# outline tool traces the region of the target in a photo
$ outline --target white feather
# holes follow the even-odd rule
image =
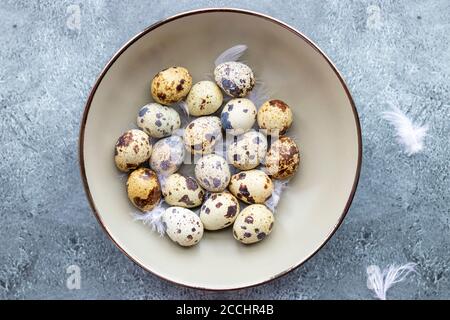
[[[265,102],[270,99],[271,94],[269,90],[265,84],[261,82],[257,84],[249,94],[248,99],[252,101],[258,109],[264,102]]]
[[[181,102],[177,102],[179,103],[177,104],[179,108],[183,110],[185,116],[189,118],[190,114],[189,113],[189,109],[187,103],[184,101],[179,101]]]
[[[237,45],[230,48],[226,50],[219,55],[215,61],[215,66],[217,66],[225,62],[233,61],[237,61],[244,53],[247,49],[247,47],[248,46],[240,44],[242,45]]]
[[[166,226],[162,219],[162,216],[165,210],[164,206],[163,205],[164,201],[161,201],[158,205],[157,207],[150,211],[143,214],[141,213],[134,213],[133,216],[135,221],[140,221],[147,225],[151,227],[152,231],[159,233],[161,237],[165,235]]]
[[[367,267],[367,285],[368,289],[373,290],[377,298],[381,300],[386,300],[386,296],[388,289],[396,283],[404,281],[409,273],[416,272],[415,268],[416,264],[414,263],[408,263],[401,266],[391,265],[387,268],[382,271],[380,269],[378,266],[374,265]]]
[[[266,201],[265,205],[273,212],[275,212],[275,210],[280,200],[281,196],[281,195],[284,190],[288,185],[289,180],[274,180],[274,190],[273,188],[272,196]]]
[[[406,152],[409,156],[416,153],[420,152],[424,147],[424,143],[423,141],[427,133],[428,128],[426,124],[422,126],[415,124],[398,108],[393,106],[391,111],[382,112],[383,118],[390,122],[394,126],[396,130],[397,139],[400,144],[404,145]]]

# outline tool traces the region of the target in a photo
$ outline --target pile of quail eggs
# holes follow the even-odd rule
[[[293,122],[292,109],[282,100],[268,100],[258,108],[248,97],[255,85],[255,76],[250,67],[238,61],[228,61],[218,64],[214,71],[214,81],[199,81],[193,85],[192,77],[186,68],[178,66],[165,69],[156,74],[151,83],[151,94],[154,101],[140,109],[137,116],[137,129],[129,130],[120,136],[115,146],[115,164],[120,171],[129,173],[126,185],[129,201],[145,215],[165,203],[160,219],[169,238],[182,246],[193,246],[201,240],[204,230],[219,230],[232,226],[232,232],[235,239],[245,244],[256,243],[266,238],[272,231],[274,223],[274,214],[265,204],[274,192],[274,181],[290,179],[298,169],[300,160],[299,149],[293,139],[285,135]],[[182,175],[179,170],[185,161],[185,156],[197,158],[193,176]],[[191,121],[182,128],[182,119],[174,105],[181,102],[186,106]],[[226,137],[226,152],[215,152],[221,145]]]

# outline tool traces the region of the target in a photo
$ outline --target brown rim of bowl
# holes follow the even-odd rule
[[[212,291],[229,291],[255,287],[269,282],[287,274],[305,263],[319,251],[327,243],[337,230],[341,224],[347,213],[353,200],[357,187],[361,171],[362,153],[362,143],[360,122],[354,101],[346,84],[340,73],[325,53],[308,38],[296,29],[277,19],[257,12],[247,10],[232,8],[207,8],[184,12],[159,21],[153,24],[137,34],[117,51],[102,70],[97,79],[89,95],[85,108],[80,126],[79,145],[79,158],[81,175],[85,191],[90,205],[96,218],[108,236],[113,242],[126,256],[143,269],[171,283],[185,287],[196,289]],[[219,289],[198,287],[179,283],[169,279],[149,269],[131,257],[115,240],[103,222],[97,210],[88,185],[85,169],[84,160],[84,135],[86,122],[92,101],[97,89],[103,78],[110,68],[123,52],[143,36],[155,29],[167,23],[184,17],[209,12],[226,12],[237,13],[255,16],[264,19],[281,26],[294,34],[303,40],[322,56],[333,70],[338,78],[350,102],[357,129],[358,139],[358,161],[357,168],[351,192],[348,199],[343,212],[338,221],[323,243],[312,253],[308,257],[297,264],[261,282],[240,287]]]

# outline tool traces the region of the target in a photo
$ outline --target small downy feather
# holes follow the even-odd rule
[[[408,274],[412,272],[416,272],[415,268],[416,264],[414,263],[408,263],[402,266],[392,265],[382,271],[381,271],[379,267],[375,265],[370,265],[367,269],[367,285],[368,289],[373,290],[377,298],[381,300],[386,300],[386,296],[388,289],[397,283],[401,282],[405,280]]]
[[[253,89],[248,95],[248,99],[252,101],[257,108],[258,109],[265,102],[270,99],[271,94],[265,84],[261,82],[262,83],[257,83]]]
[[[392,105],[392,111],[387,111],[382,113],[383,118],[390,122],[394,126],[396,130],[396,134],[398,142],[404,146],[406,150],[407,155],[410,156],[423,150],[424,146],[423,141],[427,133],[428,128],[427,125],[422,125],[415,124],[398,108]]]
[[[188,107],[187,103],[183,100],[180,101],[175,103],[171,105],[170,106],[170,107],[181,110],[183,112],[182,116],[189,118],[189,116],[190,116]]]
[[[152,231],[159,233],[161,237],[165,235],[166,226],[164,222],[162,220],[162,216],[165,210],[166,210],[163,205],[164,201],[162,199],[158,205],[157,207],[150,211],[143,214],[141,213],[134,213],[133,216],[135,221],[140,221],[147,225],[151,227]]]
[[[273,212],[275,212],[277,206],[280,200],[282,192],[287,188],[289,180],[274,180],[274,189],[272,193],[272,196],[266,201],[265,205]]]
[[[219,55],[215,61],[215,66],[217,66],[225,62],[233,61],[237,61],[244,53],[247,49],[247,47],[248,46],[240,44],[242,45],[237,45],[230,48],[226,50]]]

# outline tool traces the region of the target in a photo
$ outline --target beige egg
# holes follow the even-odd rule
[[[291,177],[295,174],[298,169],[300,162],[300,158],[299,149],[297,145],[294,140],[289,137],[281,137],[272,144],[267,154],[265,162],[266,172],[271,176],[276,179],[286,179]]]
[[[201,116],[208,115],[212,114],[218,110],[222,104],[223,100],[223,95],[220,89],[214,82],[210,81],[200,81],[193,86],[188,95],[186,101],[190,115],[197,116]]]
[[[254,131],[250,131],[240,136],[236,137],[234,141],[228,147],[227,153],[228,161],[235,167],[241,170],[248,170],[256,168],[264,159],[266,155],[267,147],[267,138],[262,133]]]
[[[265,203],[267,199],[271,197],[273,190],[273,182],[267,174],[260,170],[254,169],[255,170],[243,171],[232,176],[230,181],[229,188],[230,192],[236,197],[240,200],[246,203],[251,204],[260,204]]]
[[[168,176],[174,173],[179,169],[183,162],[184,158],[185,150],[183,141],[181,137],[177,136],[169,136],[171,137],[164,138],[160,140],[154,144],[152,154],[149,163],[151,168],[159,174],[164,176]]]
[[[216,154],[210,154],[206,155],[199,159],[195,167],[195,175],[198,182],[203,188],[209,191],[214,192],[219,192],[225,190],[229,183],[231,175],[227,161],[222,157]]]
[[[217,230],[225,228],[231,225],[235,220],[240,210],[239,202],[234,196],[227,192],[221,193],[214,193],[205,201],[200,210],[200,218],[203,224],[205,229],[210,230]]]
[[[140,168],[133,171],[129,176],[127,182],[127,191],[129,200],[138,208],[142,211],[149,211],[156,207],[160,200],[161,196],[161,190],[159,182],[157,176],[155,172],[147,168]]]
[[[183,67],[171,67],[163,70],[156,74],[152,81],[151,86],[151,93],[154,100],[159,103],[165,105],[169,105],[177,102],[183,99],[189,92],[191,88],[192,84],[192,78],[187,69]]]
[[[204,116],[196,119],[189,123],[184,132],[184,141],[186,149],[193,154],[209,154],[213,152],[215,147],[218,142],[221,142],[222,138],[221,123],[219,118],[214,116]]]
[[[274,220],[274,215],[265,205],[259,204],[255,204],[247,207],[240,212],[235,221],[233,227],[233,234],[235,239],[245,244],[251,244],[264,240],[272,231]]]
[[[169,207],[163,212],[162,219],[166,227],[166,233],[171,240],[182,246],[191,246],[197,244],[201,239],[203,235],[204,229],[203,225],[199,217],[191,210],[181,207]]]
[[[243,98],[239,98],[230,100],[224,107],[221,113],[221,120],[223,129],[228,133],[234,135],[238,135],[248,131],[252,128],[256,120],[257,111],[256,107],[251,100]]]
[[[276,135],[280,135],[285,134],[290,127],[293,121],[293,115],[290,107],[284,102],[280,100],[269,100],[262,105],[259,110],[257,116],[257,121],[260,128],[267,130],[267,134]]]
[[[152,137],[159,138],[169,136],[176,130],[180,128],[181,122],[180,117],[178,113],[175,109],[155,103],[150,103],[141,108],[138,114],[137,119],[137,123],[138,127]]]
[[[149,141],[150,137],[144,132],[140,130],[134,129],[126,132],[121,135],[117,141],[115,145],[115,158],[114,156],[115,163],[118,169],[124,172],[127,172],[131,170],[136,168],[150,158],[152,151],[152,146]]]
[[[165,182],[162,192],[164,199],[169,205],[190,208],[196,207],[201,205],[203,201],[205,193],[204,191],[193,177],[187,177],[176,173],[169,176]]]
[[[218,86],[222,88],[227,95],[234,97],[245,97],[253,88],[255,84],[255,78],[251,68],[244,64],[243,63],[231,61],[232,62],[225,62],[219,65],[215,68],[214,73],[215,80]]]

